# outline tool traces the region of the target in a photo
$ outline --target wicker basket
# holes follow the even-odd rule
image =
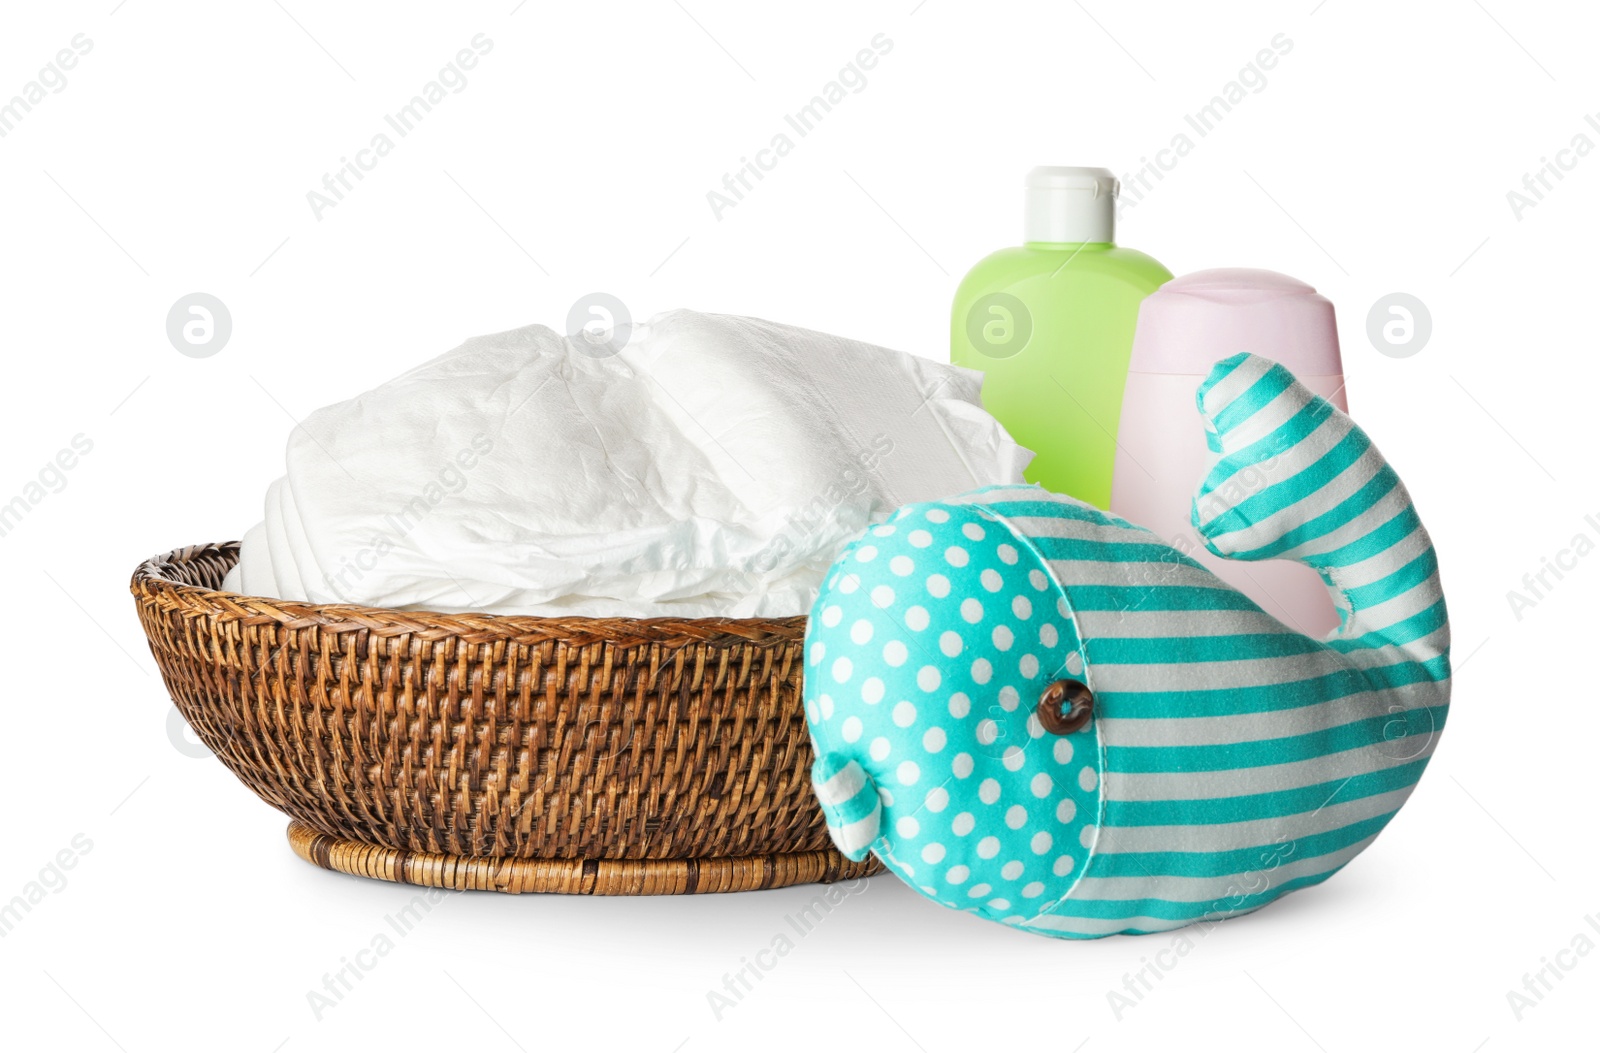
[[[800,702],[803,619],[609,619],[439,614],[264,599],[217,591],[239,548],[230,543],[180,549],[138,566],[131,585],[152,651],[176,705],[204,743],[254,792],[293,819],[288,835],[295,852],[319,866],[352,874],[455,889],[633,895],[736,891],[854,878],[879,871],[876,862],[851,863],[833,850],[807,780],[812,757]]]

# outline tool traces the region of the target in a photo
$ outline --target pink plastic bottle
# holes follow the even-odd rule
[[[1310,389],[1343,410],[1347,408],[1333,305],[1307,284],[1273,271],[1229,268],[1197,272],[1168,281],[1140,305],[1120,423],[1111,497],[1112,512],[1150,529],[1242,591],[1287,626],[1316,637],[1337,628],[1338,618],[1324,585],[1309,567],[1281,560],[1253,563],[1222,560],[1207,552],[1190,523],[1190,504],[1205,467],[1205,436],[1195,403],[1195,390],[1217,360],[1245,351],[1280,361]]]

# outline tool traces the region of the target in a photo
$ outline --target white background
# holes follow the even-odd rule
[[[1519,619],[1506,596],[1581,533],[1600,541],[1594,445],[1594,260],[1600,159],[1584,155],[1537,206],[1515,213],[1506,194],[1573,140],[1600,106],[1594,9],[1572,2],[1041,3],[743,4],[728,2],[367,4],[102,2],[8,5],[0,35],[0,100],[16,91],[80,32],[94,48],[0,143],[5,388],[0,500],[10,500],[79,432],[94,448],[0,545],[6,587],[0,901],[17,894],[79,833],[93,847],[0,944],[0,1045],[95,1050],[454,1048],[768,1049],[844,1041],[887,1050],[1196,1048],[1500,1050],[1593,1047],[1600,955],[1557,957],[1600,909],[1600,855],[1595,842],[1597,556],[1585,556]],[[1456,638],[1456,712],[1419,792],[1378,843],[1330,883],[1213,930],[1119,1019],[1106,993],[1172,945],[1172,936],[1052,942],[937,908],[885,876],[847,900],[719,1021],[706,994],[770,942],[815,888],[655,901],[465,895],[449,898],[319,1022],[306,1000],[411,892],[308,867],[284,843],[284,821],[211,759],[187,757],[168,736],[170,705],[125,592],[134,564],[158,550],[239,536],[256,518],[293,421],[480,333],[562,320],[581,293],[614,292],[641,318],[672,306],[757,315],[943,358],[954,283],[983,254],[1019,240],[1021,174],[1039,162],[1137,169],[1281,32],[1293,51],[1124,218],[1119,238],[1182,272],[1226,264],[1275,268],[1312,282],[1338,305],[1352,408],[1405,477],[1439,546]],[[315,218],[305,196],[479,32],[494,43],[477,68],[336,207]],[[875,70],[737,206],[716,218],[705,196],[880,32],[894,43]],[[233,337],[214,358],[182,357],[165,336],[168,307],[194,290],[218,295],[232,310]],[[1368,307],[1396,290],[1418,295],[1432,312],[1432,340],[1413,358],[1381,356],[1365,336]],[[1576,963],[1519,1022],[1506,996],[1548,960]]]

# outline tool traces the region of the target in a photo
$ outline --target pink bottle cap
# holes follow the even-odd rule
[[[1343,373],[1333,305],[1310,285],[1274,271],[1244,268],[1221,268],[1192,273],[1167,282],[1141,303],[1130,363],[1131,372],[1204,376],[1215,362],[1243,351],[1277,360],[1300,377],[1331,376]]]

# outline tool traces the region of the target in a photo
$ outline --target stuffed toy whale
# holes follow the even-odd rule
[[[1450,687],[1449,631],[1434,549],[1402,483],[1360,427],[1269,359],[1241,354],[1218,363],[1196,393],[1210,452],[1192,523],[1210,551],[1232,560],[1293,559],[1317,569],[1339,607],[1341,627],[1322,641],[1294,632],[1152,533],[1078,501],[1029,486],[990,487],[934,503],[908,505],[846,547],[827,577],[807,625],[804,697],[816,758],[811,778],[835,845],[853,860],[871,853],[930,900],[1039,934],[1081,938],[1161,931],[1244,913],[1329,877],[1373,841],[1411,793],[1444,727]]]

